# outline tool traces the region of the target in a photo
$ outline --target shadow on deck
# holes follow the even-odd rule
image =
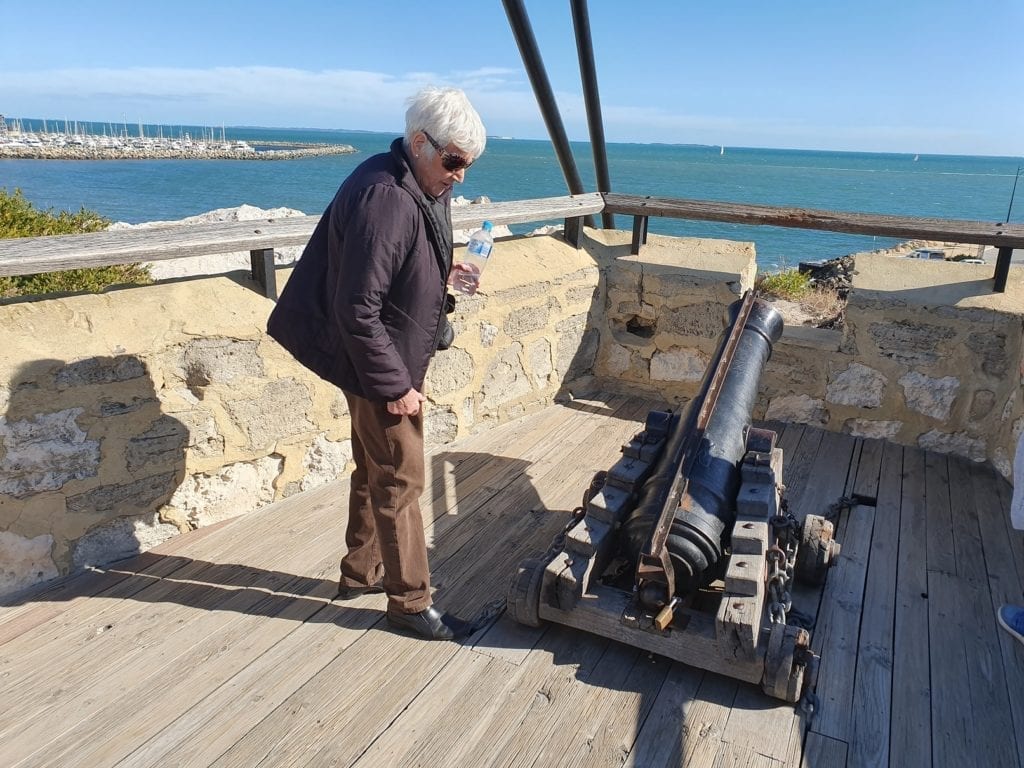
[[[565,627],[523,628],[504,615],[465,643],[425,643],[387,630],[382,595],[332,605],[344,530],[346,480],[295,496],[252,514],[181,536],[133,560],[78,576],[0,608],[0,760],[3,766],[527,766],[912,766],[1018,766],[1018,736],[1024,733],[1024,649],[997,628],[993,612],[1001,602],[1022,599],[1023,539],[1007,525],[1010,488],[991,468],[938,454],[791,425],[781,429],[787,497],[795,514],[822,514],[843,497],[855,503],[837,509],[842,554],[823,590],[797,589],[793,607],[815,623],[813,646],[822,658],[817,688],[820,704],[812,719],[744,684]],[[608,468],[653,404],[636,399],[612,396],[550,409],[431,452],[424,508],[438,605],[465,615],[502,600],[518,561],[547,548],[596,471]]]

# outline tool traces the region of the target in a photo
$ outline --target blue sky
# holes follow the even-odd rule
[[[688,0],[590,0],[589,9],[606,137],[610,141],[722,144],[736,146],[1024,156],[1024,0],[862,0],[850,3],[797,0],[779,3],[727,0],[711,3]],[[405,98],[425,83],[464,87],[479,110],[491,135],[541,139],[548,136],[500,0],[393,1],[232,0],[198,3],[65,2],[34,4],[19,0],[0,0],[0,112],[7,116],[137,123],[276,126],[402,131]],[[588,138],[569,0],[524,1],[571,140]]]

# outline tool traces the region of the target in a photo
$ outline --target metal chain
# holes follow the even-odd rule
[[[559,533],[553,538],[552,542],[547,551],[542,558],[545,563],[549,562],[564,549],[566,536],[570,529],[575,525],[586,515],[586,511],[584,507],[580,506],[573,510],[569,521]]]
[[[769,612],[772,623],[787,624],[787,614],[792,608],[791,590],[797,545],[797,538],[796,534],[799,524],[793,515],[788,513],[773,516],[770,521],[775,541],[766,554],[768,569],[767,585],[769,596]]]

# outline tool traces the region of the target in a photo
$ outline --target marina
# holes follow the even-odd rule
[[[242,139],[228,140],[222,126],[219,137],[214,129],[204,127],[198,135],[180,128],[175,136],[171,130],[166,137],[160,125],[156,136],[147,136],[143,124],[138,124],[136,135],[131,135],[127,123],[116,127],[111,123],[99,134],[80,130],[77,122],[64,121],[64,131],[54,124],[53,131],[45,120],[41,130],[26,129],[17,118],[10,123],[0,114],[0,158],[69,160],[134,159],[214,159],[275,160],[317,156],[350,154],[357,151],[353,146],[345,144],[266,141],[255,144]]]

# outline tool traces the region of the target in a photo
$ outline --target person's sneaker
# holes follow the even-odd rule
[[[999,609],[997,613],[997,619],[1000,626],[1015,638],[1019,642],[1024,643],[1024,608],[1014,605],[1003,604]]]

